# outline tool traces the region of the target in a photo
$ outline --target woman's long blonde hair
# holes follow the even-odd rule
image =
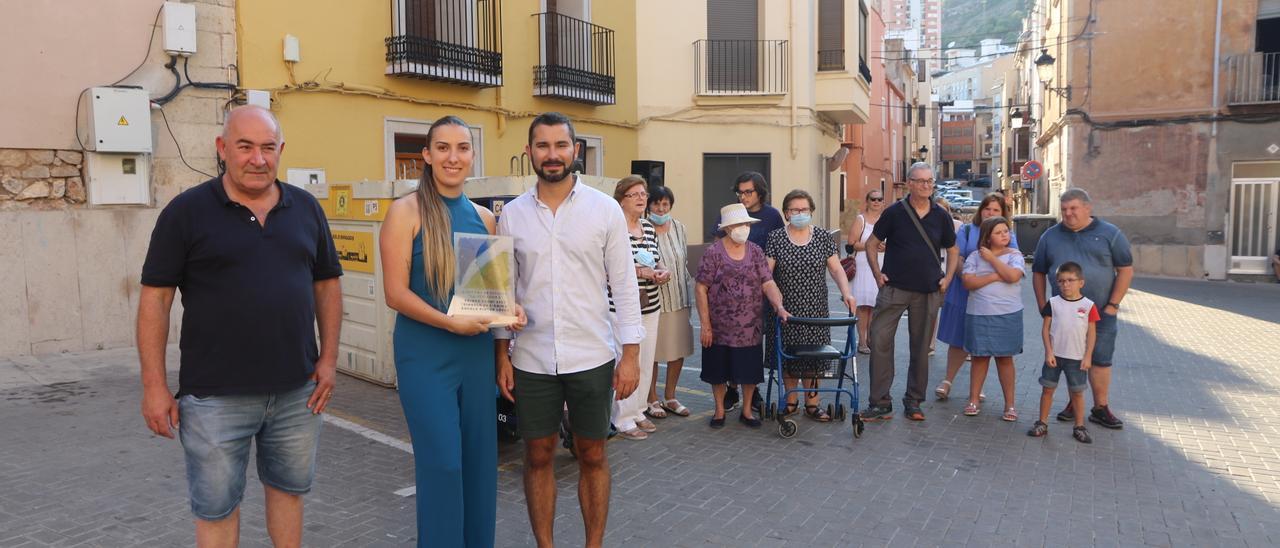
[[[436,186],[432,172],[433,165],[427,164],[423,170],[418,187],[415,193],[418,205],[420,226],[423,242],[423,255],[424,276],[427,292],[442,299],[451,293],[455,281],[456,259],[452,240],[451,215]],[[455,116],[446,116],[434,122],[428,131],[426,139],[428,150],[431,145],[434,132],[438,127],[449,125],[461,126],[470,133],[469,128],[465,121]]]

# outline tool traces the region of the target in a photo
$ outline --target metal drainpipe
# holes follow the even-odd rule
[[[1216,1],[1213,71],[1212,98],[1212,111],[1211,134],[1207,154],[1207,182],[1216,186],[1220,186],[1222,176],[1218,161],[1218,128],[1219,100],[1222,11],[1223,0]],[[1206,213],[1219,208],[1216,192],[1206,192],[1205,203]],[[1226,240],[1218,244],[1212,244],[1206,235],[1205,248],[1206,253],[1202,254],[1206,263],[1209,258],[1207,251],[1210,245],[1222,246],[1225,250]],[[1224,235],[1227,227],[1229,227],[1230,211],[1225,211],[1223,219]],[[1209,277],[1210,269],[1208,264],[1202,263],[1202,267],[1205,277]],[[1224,272],[1230,265],[1230,258],[1228,253],[1224,253],[1228,262],[1223,267]]]
[[[795,17],[794,8],[794,0],[788,0],[788,35],[789,53],[792,58],[788,59],[790,92],[790,156],[794,161],[798,154],[797,129],[797,114],[796,95],[797,91],[795,71],[793,66],[794,54],[796,47],[794,36]]]

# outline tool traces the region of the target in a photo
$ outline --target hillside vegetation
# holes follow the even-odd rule
[[[1000,38],[1004,44],[1014,45],[1022,28],[1022,22],[1031,4],[1031,0],[943,0],[942,29],[941,45],[945,48],[954,41],[956,48],[970,48],[977,49],[980,41],[987,38]]]

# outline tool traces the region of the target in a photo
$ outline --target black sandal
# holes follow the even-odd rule
[[[818,405],[805,405],[805,415],[817,422],[831,422],[831,417]]]
[[[794,415],[798,412],[799,408],[799,402],[791,402],[786,404],[783,415],[783,417],[788,417]]]

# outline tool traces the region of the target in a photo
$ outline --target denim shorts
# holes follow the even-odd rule
[[[1096,337],[1092,360],[1093,366],[1102,367],[1108,367],[1112,365],[1113,357],[1118,330],[1118,320],[1116,316],[1106,314],[1099,308],[1100,319],[1096,324]]]
[[[315,462],[322,417],[305,407],[315,387],[313,380],[296,389],[271,394],[249,395],[223,395],[204,397],[184,395],[179,399],[179,433],[184,452],[192,513],[199,519],[210,521],[221,519],[233,513],[242,499],[251,444],[256,439],[258,476],[263,483],[286,493],[301,495],[310,491],[315,471]]]
[[[1069,392],[1077,393],[1085,391],[1088,386],[1088,374],[1081,369],[1081,360],[1076,360],[1055,356],[1057,367],[1050,367],[1047,363],[1043,364],[1039,383],[1044,387],[1052,389],[1057,387],[1062,373],[1066,374]]]

